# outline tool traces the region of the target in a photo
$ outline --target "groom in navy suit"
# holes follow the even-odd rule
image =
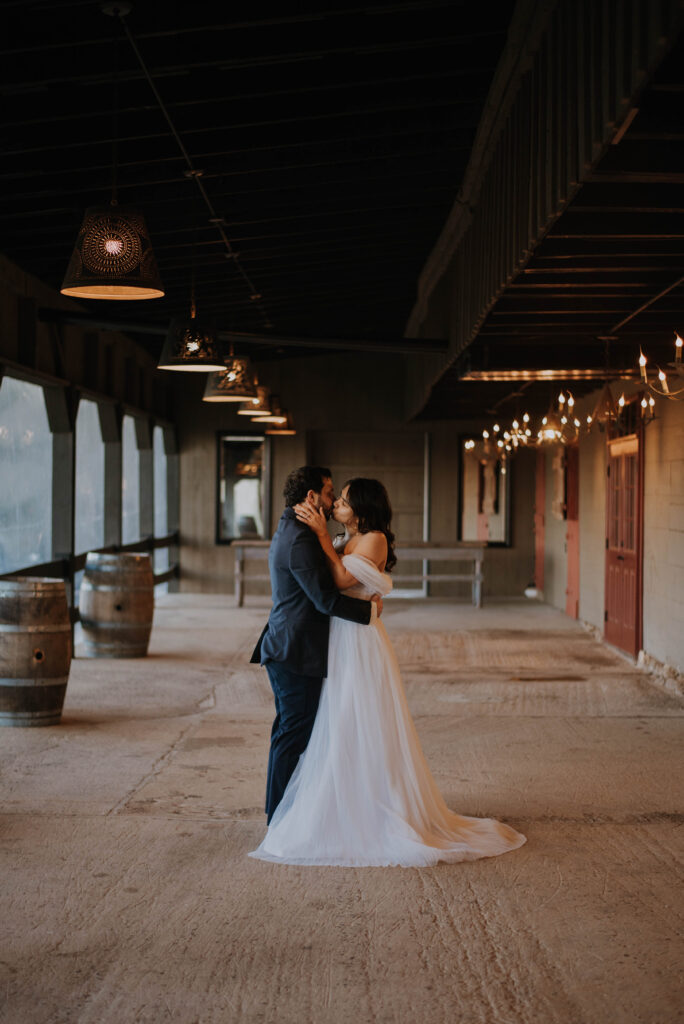
[[[324,467],[303,466],[289,474],[284,491],[286,506],[268,552],[273,605],[268,622],[255,648],[250,662],[265,665],[275,698],[276,714],[272,729],[267,778],[266,813],[270,821],[301,755],[308,744],[317,711],[323,679],[326,675],[330,615],[367,625],[375,620],[382,608],[381,600],[371,602],[346,596],[337,590],[316,534],[296,518],[293,507],[304,501],[328,514],[332,510],[334,494],[330,470]]]

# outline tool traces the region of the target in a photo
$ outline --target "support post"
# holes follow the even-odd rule
[[[64,559],[68,565],[66,582],[70,607],[75,609],[74,576],[73,561],[75,537],[75,425],[78,408],[79,396],[74,388],[45,387],[43,391],[47,415],[52,437],[52,537],[51,554],[54,561]]]
[[[164,448],[167,459],[167,533],[176,533],[179,529],[180,482],[179,477],[179,458],[177,438],[173,427],[163,427]],[[178,566],[178,576],[169,581],[169,592],[178,592],[179,588],[180,564],[180,545],[174,545],[169,548],[169,564]]]
[[[121,409],[112,403],[99,402],[98,406],[100,425],[105,454],[104,476],[105,480],[104,511],[104,546],[120,546],[122,537],[122,448],[121,437],[122,415]]]
[[[136,416],[134,419],[139,468],[139,532],[141,540],[152,540],[154,536],[154,463],[152,441],[152,427],[149,419]],[[153,558],[153,548],[150,546],[150,554]]]

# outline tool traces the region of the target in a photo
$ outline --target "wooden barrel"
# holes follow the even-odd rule
[[[71,625],[64,581],[46,578],[17,577],[0,581],[0,726],[46,726],[60,723],[72,655]]]
[[[126,658],[146,656],[153,620],[154,602],[154,577],[149,555],[128,553],[110,554],[88,553],[79,598],[80,619],[83,631],[84,657]]]

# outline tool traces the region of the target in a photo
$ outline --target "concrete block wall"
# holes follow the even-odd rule
[[[404,360],[368,355],[363,357],[363,372],[358,372],[358,358],[333,355],[311,359],[288,359],[259,366],[260,380],[276,392],[294,417],[298,432],[294,438],[272,438],[272,529],[276,524],[283,508],[282,489],[288,471],[312,458],[320,447],[317,439],[332,432],[366,435],[368,465],[381,467],[373,475],[383,476],[381,466],[394,467],[404,439],[420,440],[427,431],[430,436],[431,454],[430,539],[449,543],[457,541],[459,437],[470,425],[451,421],[438,423],[404,422]],[[215,544],[216,460],[216,431],[246,429],[230,405],[201,403],[204,380],[184,380],[177,383],[175,407],[178,419],[181,471],[181,589],[199,592],[229,592],[233,589],[234,557],[231,547]],[[533,569],[533,459],[523,452],[512,467],[513,493],[513,547],[488,550],[485,564],[485,596],[521,595]],[[434,596],[469,596],[469,584],[434,584]],[[453,563],[432,564],[433,572],[454,572]],[[253,592],[268,589],[255,584]],[[422,504],[422,481],[418,498]]]
[[[566,524],[564,518],[559,518],[554,507],[554,497],[558,484],[558,474],[563,471],[559,468],[559,456],[563,454],[561,449],[552,446],[546,453],[545,541],[544,576],[544,597],[547,602],[555,607],[564,610],[566,602],[567,571]]]
[[[684,403],[659,401],[656,419],[646,427],[645,435],[643,606],[643,646],[646,653],[684,672]]]
[[[579,616],[581,620],[602,630],[604,625],[606,482],[606,435],[598,430],[583,437],[579,449],[580,586]]]

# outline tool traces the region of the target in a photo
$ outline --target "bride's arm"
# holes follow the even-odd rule
[[[313,509],[307,504],[295,505],[295,514],[300,521],[304,522],[316,533],[331,570],[335,584],[340,590],[345,590],[359,581],[345,569],[340,557],[335,550],[327,529],[325,516],[322,511]],[[384,566],[387,556],[387,541],[384,535],[378,532],[371,532],[361,536],[354,549],[355,554],[363,556],[378,567]]]
[[[322,510],[316,510],[307,504],[296,505],[294,510],[298,519],[310,527],[316,535],[328,562],[336,587],[340,590],[344,590],[359,582],[345,568],[339,556],[335,550],[327,529],[325,515]]]

